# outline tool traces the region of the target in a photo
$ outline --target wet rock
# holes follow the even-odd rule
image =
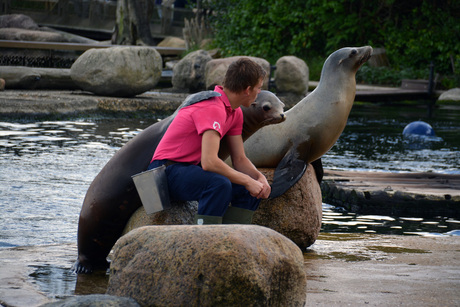
[[[236,56],[232,57],[218,59],[214,59],[208,62],[206,66],[205,72],[206,78],[206,89],[214,90],[215,85],[222,85],[223,80],[226,72],[230,64],[244,56]],[[261,58],[253,57],[247,57],[259,64],[267,73],[263,85],[263,89],[267,90],[270,73],[270,63],[266,60]]]
[[[277,60],[276,65],[276,69],[274,75],[275,83],[277,91],[282,92],[291,92],[295,94],[302,95],[306,95],[308,91],[309,77],[309,69],[306,63],[301,59],[297,57],[293,56],[283,56]]]
[[[321,228],[322,212],[322,201],[321,190],[316,178],[313,167],[309,165],[305,174],[296,184],[283,195],[273,200],[262,200],[260,205],[254,216],[253,223],[273,229],[287,237],[304,250],[315,242],[319,234]],[[133,229],[148,225],[155,225],[192,224],[194,215],[197,209],[197,203],[174,203],[172,208],[148,216],[142,206],[137,210],[130,219],[124,231],[126,233]],[[271,183],[275,169],[260,169]]]
[[[306,276],[304,270],[302,252],[293,242],[276,232],[267,228],[253,225],[194,225],[192,226],[148,226],[136,229],[119,239],[115,245],[107,294],[131,297],[144,306],[304,306],[306,299]]]
[[[453,88],[441,94],[439,98],[437,99],[440,101],[460,101],[460,88]]]
[[[205,71],[206,65],[212,58],[207,51],[203,50],[199,50],[194,52],[190,53],[182,59],[174,66],[173,71],[172,84],[175,89],[185,90],[185,91],[193,93],[206,89],[205,78]]]
[[[142,93],[154,88],[160,79],[162,68],[162,60],[161,56],[154,48],[135,46],[129,47],[113,47],[105,49],[92,49],[88,50],[77,59],[71,68],[71,77],[78,86],[82,89],[102,96],[131,97]]]
[[[92,307],[115,307],[119,306],[130,307],[141,307],[134,299],[125,297],[109,296],[111,295],[93,294],[95,295],[78,296],[69,298],[55,302],[40,305],[40,307],[79,307],[83,306]]]

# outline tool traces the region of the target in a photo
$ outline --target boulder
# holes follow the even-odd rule
[[[33,21],[33,19],[28,16],[21,14],[10,14],[8,15],[0,15],[0,28],[16,28],[34,30],[38,30],[39,26]]]
[[[177,37],[166,37],[156,46],[160,47],[179,48],[185,48],[185,40],[182,39]]]
[[[173,71],[172,84],[175,89],[184,90],[192,93],[207,89],[206,88],[205,79],[205,71],[206,65],[212,58],[207,51],[203,50],[197,50],[187,55],[182,59],[174,66]]]
[[[213,90],[216,85],[222,85],[223,80],[226,72],[230,64],[235,61],[244,56],[235,56],[233,57],[224,58],[218,59],[214,59],[210,61],[206,64],[205,73],[206,85],[206,89]],[[266,60],[261,58],[253,57],[247,57],[259,64],[267,73],[263,85],[263,89],[267,90],[269,81],[270,73],[270,63]]]
[[[253,224],[265,226],[279,232],[290,239],[303,250],[312,245],[316,240],[320,233],[322,218],[322,200],[321,189],[312,166],[308,165],[306,172],[299,181],[284,194],[272,200],[263,200],[254,215]],[[274,169],[260,169],[270,183],[272,182]]]
[[[79,307],[83,306],[90,307],[114,307],[118,306],[129,307],[141,307],[134,299],[125,297],[121,297],[99,294],[95,294],[91,295],[88,295],[71,297],[61,300],[54,302],[44,304],[39,307]]]
[[[113,47],[105,49],[91,49],[82,54],[74,63],[71,68],[71,79],[82,89],[102,96],[131,97],[143,93],[154,88],[160,79],[162,70],[162,57],[154,48],[137,46]]]
[[[321,228],[322,214],[322,199],[321,190],[316,178],[315,172],[312,166],[309,165],[306,172],[300,180],[283,195],[272,200],[262,200],[260,205],[254,216],[253,223],[273,229],[287,237],[304,250],[315,242],[319,234]],[[147,215],[142,207],[137,210],[130,219],[124,231],[126,233],[133,229],[148,225],[192,224],[194,215],[197,209],[197,203],[173,203],[173,208],[150,215]],[[274,174],[274,169],[258,169],[266,176],[268,181],[271,182]]]
[[[283,56],[277,60],[276,65],[276,69],[274,75],[275,84],[278,92],[291,92],[300,95],[306,95],[308,91],[309,79],[309,69],[306,63],[301,59],[297,57],[293,56]]]
[[[254,225],[192,225],[188,226],[148,226],[135,229],[119,239],[114,247],[107,294],[134,298],[141,306],[304,306],[306,301],[306,277],[302,252],[293,242],[280,234],[268,228]]]
[[[440,101],[460,101],[460,88],[453,88],[441,94],[438,99]]]

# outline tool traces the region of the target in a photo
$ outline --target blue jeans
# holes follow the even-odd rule
[[[223,216],[231,202],[233,207],[237,207],[250,210],[255,212],[261,200],[251,196],[244,186],[231,183],[229,179],[219,174],[203,170],[200,166],[186,163],[176,163],[166,167],[166,172],[171,200],[182,201],[198,201],[198,215]],[[148,169],[153,169],[166,163],[166,160],[156,160],[149,165]]]

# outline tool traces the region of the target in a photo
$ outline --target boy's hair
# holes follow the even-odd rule
[[[246,89],[248,86],[253,87],[257,85],[265,76],[266,72],[261,66],[247,57],[243,57],[231,63],[227,71],[223,82],[223,86],[233,92],[238,93]]]

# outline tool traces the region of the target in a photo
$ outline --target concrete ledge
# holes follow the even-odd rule
[[[430,217],[439,215],[460,218],[460,175],[429,173],[410,173],[364,172],[325,170],[324,180],[321,185],[323,201],[332,205],[341,206],[352,212],[363,214],[373,214],[395,216],[409,216]]]
[[[7,90],[0,93],[0,116],[18,117],[25,116],[44,116],[56,114],[70,114],[89,113],[112,112],[143,112],[150,113],[163,112],[168,114],[173,113],[175,109],[179,106],[188,94],[186,93],[176,93],[148,92],[132,98],[122,98],[97,96],[91,93],[78,90],[73,91],[55,90],[56,91],[49,90],[45,91],[41,90]]]

